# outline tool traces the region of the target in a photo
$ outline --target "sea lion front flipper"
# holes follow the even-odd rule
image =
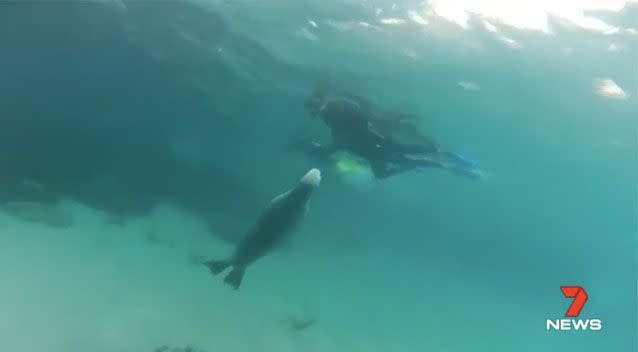
[[[224,282],[236,290],[240,287],[243,277],[245,273],[245,269],[241,267],[233,267],[232,271],[228,274],[224,280]]]

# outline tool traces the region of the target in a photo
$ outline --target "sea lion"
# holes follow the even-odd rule
[[[319,186],[321,179],[321,173],[319,169],[313,168],[304,175],[295,187],[274,198],[262,213],[253,227],[244,237],[238,245],[230,258],[222,260],[211,260],[204,262],[213,275],[217,275],[229,267],[233,268],[225,278],[224,282],[236,290],[240,287],[246,268],[278,246],[295,228],[305,216],[312,193]]]

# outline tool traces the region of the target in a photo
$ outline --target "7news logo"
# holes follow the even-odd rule
[[[546,330],[557,330],[561,331],[578,330],[585,330],[598,331],[602,330],[602,321],[599,319],[546,319]],[[578,317],[583,307],[588,300],[588,296],[583,288],[579,286],[560,286],[561,290],[565,298],[572,298],[573,300],[566,313],[565,312],[565,317],[572,318]]]

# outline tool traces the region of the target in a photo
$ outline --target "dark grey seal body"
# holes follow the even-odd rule
[[[278,246],[295,228],[304,217],[313,191],[319,186],[321,179],[321,172],[317,169],[312,169],[303,176],[295,187],[274,198],[260,216],[252,229],[248,232],[237,246],[232,256],[224,260],[209,260],[204,263],[215,276],[231,266],[231,272],[225,277],[224,282],[237,290],[241,284],[246,268]]]

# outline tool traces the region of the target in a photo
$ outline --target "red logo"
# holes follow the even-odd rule
[[[573,298],[573,300],[567,311],[565,315],[567,317],[577,317],[588,299],[588,297],[585,291],[582,287],[578,286],[560,286],[561,290],[563,294],[566,298]]]
[[[583,288],[579,286],[561,286],[560,289],[565,297],[574,299],[573,300],[564,316],[568,318],[558,319],[546,319],[546,331],[560,331],[581,330],[598,331],[602,330],[602,321],[596,318],[584,319],[575,319],[573,318],[578,317],[583,307],[588,300],[588,296]]]

